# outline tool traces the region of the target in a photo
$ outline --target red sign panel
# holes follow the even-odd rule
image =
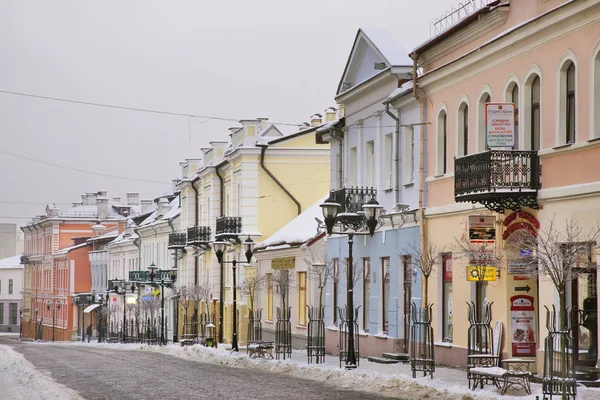
[[[526,356],[535,357],[536,353],[536,339],[535,334],[536,330],[535,323],[535,316],[534,297],[523,295],[517,295],[510,298],[511,324],[511,333],[512,351],[513,357]]]

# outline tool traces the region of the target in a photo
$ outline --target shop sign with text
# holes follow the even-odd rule
[[[473,266],[471,265],[467,267],[467,281],[496,281],[497,277],[497,268],[492,266]]]
[[[468,220],[469,224],[469,239],[471,243],[494,242],[496,234],[495,225],[496,220],[495,216],[470,215]]]
[[[488,148],[514,148],[515,144],[515,136],[514,132],[515,124],[515,120],[514,103],[486,103],[486,142]]]

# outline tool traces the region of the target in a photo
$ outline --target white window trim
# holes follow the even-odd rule
[[[476,152],[482,152],[486,150],[486,128],[485,107],[485,103],[482,103],[482,99],[486,94],[490,96],[490,101],[493,101],[494,97],[491,88],[488,84],[486,84],[480,89],[477,98],[476,122],[475,126],[477,130],[476,139]]]
[[[518,123],[518,130],[516,133],[517,137],[517,141],[515,144],[515,150],[524,149],[524,145],[523,118],[522,116],[523,112],[524,97],[523,92],[523,88],[518,78],[515,74],[511,73],[507,79],[504,86],[504,96],[505,102],[512,102],[512,91],[513,85],[517,85],[518,91],[518,111],[519,111],[517,123]]]
[[[462,150],[464,146],[463,139],[463,131],[464,127],[463,120],[463,111],[460,110],[464,103],[467,107],[469,114],[469,132],[468,130],[469,139],[471,139],[472,135],[471,113],[471,109],[467,95],[463,95],[460,99],[456,111],[456,126],[455,133],[456,131],[455,140],[455,154],[459,157],[467,154],[463,154]],[[470,153],[471,147],[470,145],[468,150]],[[469,140],[470,144],[473,140]]]
[[[590,121],[589,140],[597,139],[600,138],[600,41],[598,41],[591,54],[590,65],[590,83],[591,81],[590,100],[589,102],[590,106],[589,112],[590,116]]]
[[[556,83],[555,112],[555,147],[569,145],[566,141],[566,103],[563,101],[566,97],[566,67],[569,62],[573,63],[575,67],[575,144],[578,140],[580,131],[579,128],[579,107],[580,103],[579,98],[580,93],[577,75],[579,70],[578,64],[575,56],[571,51],[567,51],[562,56],[557,64]]]

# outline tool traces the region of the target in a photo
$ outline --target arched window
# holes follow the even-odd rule
[[[458,111],[458,127],[457,131],[458,141],[458,149],[457,147],[458,156],[463,156],[468,155],[469,151],[469,114],[468,105],[464,102],[460,104]]]
[[[447,115],[445,110],[442,110],[438,115],[438,122],[437,131],[438,144],[437,171],[437,175],[447,174],[448,154],[448,142],[447,119]]]
[[[515,135],[514,142],[515,143],[514,148],[517,149],[519,148],[519,113],[518,115],[519,109],[519,89],[517,84],[515,82],[511,91],[510,101],[514,104],[514,131]]]
[[[486,136],[486,103],[491,102],[491,97],[489,93],[485,92],[480,96],[478,104],[479,112],[479,118],[478,147],[478,151],[481,152],[485,151],[487,149]]]
[[[565,98],[566,104],[566,143],[575,143],[575,74],[575,64],[571,61],[566,70],[566,94]]]
[[[540,149],[540,103],[541,91],[540,78],[536,74],[531,84],[530,103],[531,116],[530,137],[531,150],[536,150],[536,151]]]
[[[593,96],[592,125],[592,138],[600,138],[600,49],[596,54],[593,63]]]

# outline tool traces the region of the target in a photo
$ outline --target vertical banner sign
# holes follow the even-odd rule
[[[535,321],[534,297],[523,295],[517,295],[510,298],[511,324],[511,331],[512,351],[513,357],[526,356],[536,357],[536,341],[535,334],[536,330]]]
[[[515,135],[514,131],[515,125],[514,103],[486,103],[486,144],[488,148],[515,148]]]

